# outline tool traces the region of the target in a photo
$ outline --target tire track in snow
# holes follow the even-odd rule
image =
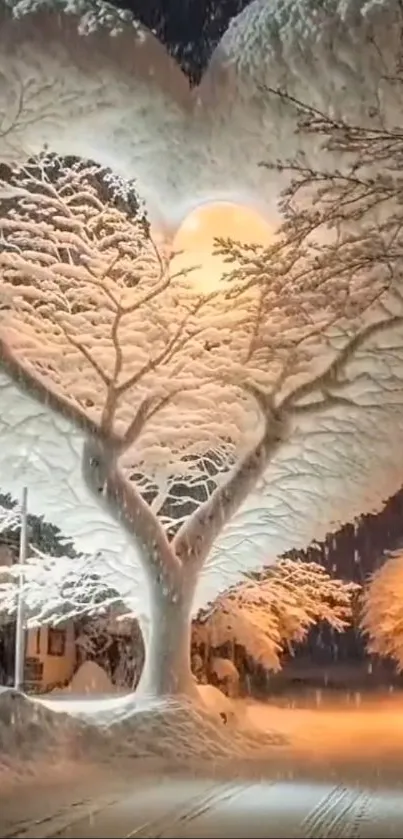
[[[127,834],[123,839],[163,839],[168,830],[172,836],[172,831],[186,825],[207,813],[217,805],[226,801],[233,800],[243,793],[252,784],[244,784],[240,786],[232,782],[218,786],[214,784],[203,793],[199,793],[187,802],[169,814],[166,814],[155,821],[144,824]]]
[[[29,831],[39,826],[45,825],[72,808],[78,808],[90,803],[86,800],[72,801],[68,806],[64,805],[52,813],[47,813],[46,815],[39,818],[24,819],[18,822],[13,821],[13,828],[8,832],[3,834],[3,839],[15,839],[15,837],[23,837],[27,836]]]
[[[56,837],[63,833],[65,829],[86,818],[97,815],[103,810],[118,803],[116,799],[103,802],[95,808],[91,798],[86,800],[74,801],[61,807],[54,812],[40,818],[20,822],[14,825],[13,831],[3,834],[3,839],[48,839]]]
[[[360,799],[357,797],[357,805],[355,808],[356,811],[349,835],[349,839],[360,839],[360,828],[363,822],[367,822],[369,818],[369,810],[372,798],[371,794],[362,792],[361,795],[361,803],[359,803]]]
[[[326,794],[322,798],[302,823],[302,836],[306,839],[359,839],[360,833],[360,824],[364,820],[371,798],[370,794],[356,788],[350,788],[339,785]]]

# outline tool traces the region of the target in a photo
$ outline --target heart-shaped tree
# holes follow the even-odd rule
[[[57,421],[53,427],[54,469],[45,476],[51,491],[65,471],[62,509],[69,506],[69,495],[82,481],[107,520],[114,520],[125,533],[131,549],[129,570],[121,563],[106,581],[100,560],[94,558],[94,573],[122,593],[122,576],[136,612],[151,620],[141,689],[161,694],[194,692],[189,660],[191,617],[200,574],[206,566],[215,593],[227,587],[230,577],[261,565],[259,554],[249,550],[229,563],[224,553],[212,553],[215,543],[289,438],[295,417],[320,415],[330,409],[354,405],[343,378],[349,363],[364,343],[390,326],[389,318],[358,327],[362,315],[385,288],[383,276],[368,289],[360,273],[346,295],[344,280],[315,258],[305,283],[309,254],[286,240],[261,253],[253,246],[245,253],[234,243],[230,255],[240,262],[216,292],[203,296],[192,285],[192,271],[171,274],[169,254],[157,248],[134,193],[124,194],[109,173],[92,164],[46,156],[27,165],[3,182],[0,264],[2,278],[1,365],[6,378],[14,380],[25,402],[40,406]],[[318,372],[316,361],[318,346],[326,354],[328,327],[351,319],[351,330]],[[58,446],[78,434],[81,475],[71,472]],[[37,460],[49,454],[49,439],[37,442]],[[28,431],[15,425],[17,438]],[[276,306],[265,306],[275,294]],[[110,551],[110,539],[101,547]]]

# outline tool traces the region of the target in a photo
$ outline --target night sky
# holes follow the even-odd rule
[[[116,5],[130,9],[138,20],[154,32],[176,59],[193,84],[198,83],[213,50],[228,27],[230,20],[248,6],[251,0],[119,0],[114,0]]]

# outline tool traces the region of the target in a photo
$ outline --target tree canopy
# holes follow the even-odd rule
[[[368,651],[393,660],[399,672],[403,670],[403,556],[402,551],[398,550],[387,558],[371,577],[363,591],[361,619],[361,629],[366,638]]]
[[[343,631],[351,620],[351,599],[359,588],[356,584],[333,577],[319,563],[288,559],[279,559],[273,566],[218,597],[214,604],[200,615],[200,621],[195,630],[196,641],[206,643],[210,646],[219,647],[229,643],[243,646],[250,658],[268,670],[276,672],[281,669],[281,658],[284,653],[292,651],[294,645],[303,641],[312,626],[320,622],[325,622],[339,632]]]

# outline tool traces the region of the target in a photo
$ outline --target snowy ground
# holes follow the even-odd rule
[[[244,701],[235,704],[235,719],[251,737],[186,708],[137,707],[132,697],[50,698],[38,703],[6,693],[0,694],[0,744],[4,767],[0,782],[0,837],[9,837],[122,837],[249,837],[338,837],[370,839],[381,836],[403,838],[403,695],[365,697],[364,701],[334,702],[332,697],[302,708],[278,706]],[[96,716],[99,728],[95,729],[90,722]],[[282,736],[273,739],[273,730]]]

